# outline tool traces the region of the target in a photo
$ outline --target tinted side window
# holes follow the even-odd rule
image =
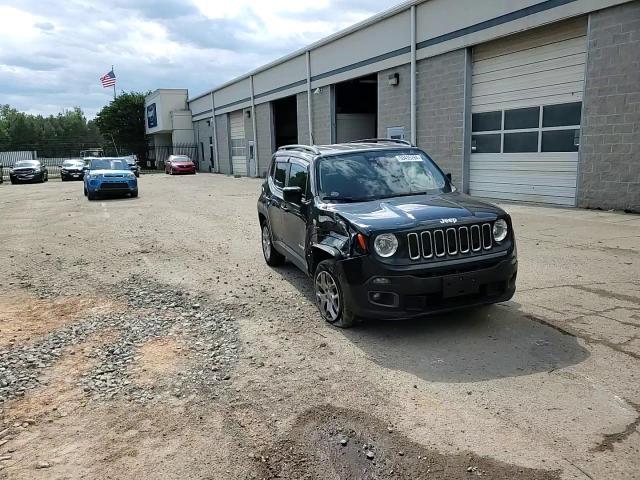
[[[275,170],[273,178],[275,184],[280,188],[284,187],[286,181],[287,171],[289,167],[289,163],[287,162],[278,161],[275,166]]]
[[[290,169],[289,181],[287,186],[292,187],[301,187],[304,196],[306,193],[306,189],[308,172],[308,168],[299,164],[292,163]]]

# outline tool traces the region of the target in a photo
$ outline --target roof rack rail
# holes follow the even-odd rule
[[[402,144],[410,146],[413,146],[409,141],[397,139],[385,138],[371,138],[367,139],[363,139],[354,141],[346,142],[349,143],[395,143]]]
[[[288,145],[282,146],[278,148],[278,151],[283,151],[292,150],[305,151],[310,152],[318,156],[321,152],[317,147],[308,145],[292,144],[294,145]]]

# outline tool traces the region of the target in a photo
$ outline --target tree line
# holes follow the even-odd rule
[[[102,148],[107,155],[121,155],[135,153],[141,158],[145,157],[146,150],[145,131],[144,93],[131,92],[122,94],[100,110],[95,119],[88,120],[80,107],[76,107],[55,115],[44,116],[24,113],[8,105],[0,105],[0,152],[15,151],[36,151],[39,158],[78,157],[81,150],[92,148]]]

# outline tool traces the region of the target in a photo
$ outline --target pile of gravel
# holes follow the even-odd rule
[[[221,307],[209,304],[203,297],[152,283],[145,279],[134,277],[116,288],[112,296],[119,301],[125,300],[130,306],[124,314],[96,314],[51,332],[35,344],[14,346],[0,352],[0,403],[22,395],[27,391],[45,384],[43,373],[64,353],[64,349],[83,342],[92,334],[106,331],[114,339],[88,353],[97,365],[79,380],[79,385],[90,399],[100,401],[120,396],[136,402],[144,402],[164,393],[181,396],[204,391],[215,395],[221,383],[230,378],[230,371],[238,356],[237,330],[233,318]],[[159,385],[143,386],[132,381],[130,365],[134,362],[139,348],[150,340],[168,336],[173,337],[189,357],[189,367]]]

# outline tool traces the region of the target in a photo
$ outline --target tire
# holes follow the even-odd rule
[[[88,189],[87,194],[88,200],[93,201],[94,199],[95,201],[97,197],[96,193],[89,190]]]
[[[61,182],[65,182],[66,180],[66,178],[62,176],[61,177]]]
[[[316,305],[322,317],[330,324],[336,327],[343,328],[349,328],[353,326],[356,321],[355,315],[351,312],[349,302],[345,297],[340,282],[339,277],[336,273],[335,268],[335,261],[331,260],[325,260],[319,263],[314,273],[314,289],[316,301]]]
[[[48,173],[46,173],[44,177],[44,182],[48,182]]]
[[[11,179],[10,181],[12,185],[18,184],[17,183],[15,180]]]
[[[87,186],[83,186],[84,196],[87,196],[88,194],[86,187]]]
[[[131,192],[131,198],[137,198],[138,196],[138,191],[134,191],[136,192]]]
[[[262,235],[261,239],[263,255],[267,264],[274,267],[282,265],[285,261],[285,257],[275,250],[272,242],[272,238],[271,234],[270,229],[266,221],[262,224]]]

